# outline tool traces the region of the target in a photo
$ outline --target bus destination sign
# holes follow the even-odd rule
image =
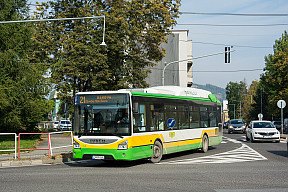
[[[76,97],[75,104],[110,104],[119,103],[123,103],[124,99],[125,98],[123,94],[103,94],[99,95],[77,95]]]

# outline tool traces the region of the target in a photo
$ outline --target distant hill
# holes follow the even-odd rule
[[[195,84],[193,83],[192,87],[193,87],[206,90],[209,91],[217,97],[217,99],[221,101],[221,104],[226,98],[226,90],[220,87],[215,86],[210,84],[203,85]]]

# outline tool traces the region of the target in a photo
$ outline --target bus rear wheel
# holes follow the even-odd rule
[[[157,140],[154,144],[153,149],[153,156],[151,158],[151,162],[153,163],[157,163],[161,161],[163,153],[163,149],[162,144],[158,141]]]
[[[202,139],[202,146],[201,150],[204,154],[205,153],[208,151],[209,144],[208,137],[207,135],[204,135]]]

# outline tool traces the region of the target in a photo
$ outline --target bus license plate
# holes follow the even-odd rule
[[[104,160],[104,156],[97,156],[93,155],[92,158],[92,159],[97,160]]]

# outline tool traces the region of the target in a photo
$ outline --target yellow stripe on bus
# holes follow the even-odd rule
[[[202,142],[202,138],[205,133],[209,136],[208,137],[218,136],[218,132],[217,130],[213,128],[214,129],[204,130],[202,131],[201,136],[200,138],[190,139],[189,139],[181,141],[174,140],[176,141],[168,142],[166,143],[164,138],[162,134],[140,135],[142,136],[133,136],[120,140],[115,143],[109,144],[97,144],[99,145],[91,144],[87,144],[77,140],[76,141],[80,144],[81,148],[102,149],[117,149],[119,144],[127,140],[128,140],[128,148],[130,148],[142,146],[153,145],[156,139],[160,139],[161,140],[163,144],[163,148],[167,148],[180,146],[192,144],[200,143]],[[177,131],[174,133],[177,134]]]

